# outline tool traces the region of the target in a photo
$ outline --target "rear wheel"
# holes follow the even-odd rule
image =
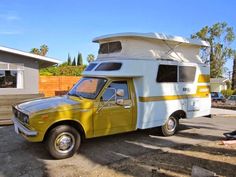
[[[66,125],[61,125],[54,128],[49,132],[49,136],[47,138],[46,145],[50,155],[56,159],[62,159],[70,157],[74,155],[74,154],[78,149],[81,143],[81,136],[79,132],[74,128],[70,126]]]
[[[179,121],[177,117],[172,115],[172,116],[169,117],[167,121],[161,128],[162,134],[165,136],[170,136],[174,135],[177,130],[179,123]]]

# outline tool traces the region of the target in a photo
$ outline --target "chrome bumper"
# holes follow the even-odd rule
[[[16,118],[12,118],[12,120],[14,124],[15,132],[18,134],[20,134],[20,132],[27,136],[35,136],[39,133],[36,131],[34,131],[30,130],[21,124]]]

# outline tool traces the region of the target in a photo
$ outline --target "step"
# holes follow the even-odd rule
[[[6,99],[24,99],[33,98],[44,97],[44,94],[21,94],[17,95],[0,95],[0,100],[3,99],[3,100]]]
[[[0,95],[0,106],[8,106],[8,105],[10,106],[17,103],[24,101],[24,100],[28,100],[38,98],[42,98],[43,96],[43,94],[36,94],[32,95]]]
[[[10,119],[0,119],[0,125],[9,125],[13,124],[12,120]]]
[[[12,110],[12,106],[11,105],[7,105],[7,107],[5,104],[4,106],[0,106],[0,112],[5,111],[11,112]]]
[[[1,111],[0,114],[0,119],[3,118],[12,118],[13,116],[13,115],[12,111]]]

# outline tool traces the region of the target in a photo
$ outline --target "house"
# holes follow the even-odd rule
[[[26,52],[6,47],[0,46],[0,122],[9,122],[11,115],[10,110],[11,112],[11,105],[15,103],[24,99],[29,99],[43,96],[39,92],[39,69],[42,68],[54,65],[59,63],[59,61],[55,59]]]
[[[230,80],[226,78],[211,78],[210,81],[211,92],[221,92],[223,90],[227,90],[228,88],[227,82],[230,82]]]

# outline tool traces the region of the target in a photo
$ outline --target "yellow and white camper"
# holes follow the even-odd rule
[[[199,55],[199,49],[202,47],[210,47],[207,42],[154,33],[123,33],[103,36],[94,39],[94,42],[98,42],[100,46],[97,59],[86,68],[81,79],[65,96],[48,98],[21,103],[13,106],[13,110],[15,117],[12,119],[14,123],[16,133],[23,135],[27,140],[35,142],[46,141],[47,148],[52,156],[59,159],[69,157],[73,155],[79,147],[82,138],[90,138],[154,127],[161,127],[163,135],[168,136],[172,135],[176,132],[180,118],[190,118],[209,115],[211,103],[209,89],[209,66],[203,63]]]

